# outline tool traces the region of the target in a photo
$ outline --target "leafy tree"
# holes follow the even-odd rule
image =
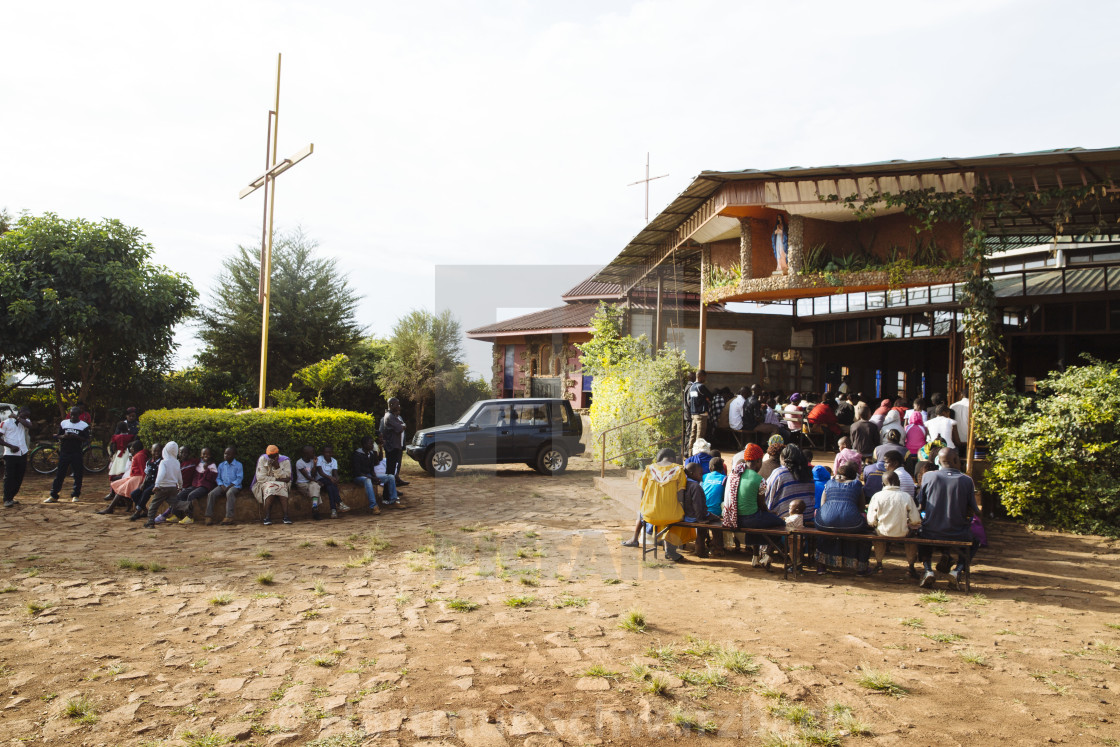
[[[985,474],[984,487],[998,496],[1010,515],[1071,530],[1120,536],[1120,362],[1104,362],[1083,354],[1086,364],[1054,373],[1038,383],[1038,395],[1005,395],[985,405],[986,435],[990,443],[992,464]]]
[[[332,391],[331,399],[335,406],[351,410],[370,412],[378,416],[385,408],[385,400],[378,382],[378,368],[389,355],[389,344],[386,340],[374,337],[367,337],[357,343],[350,354],[350,379]]]
[[[316,397],[313,406],[320,409],[323,405],[322,391],[337,388],[350,379],[350,366],[349,357],[344,354],[337,354],[331,358],[322,360],[307,366],[295,372],[294,377],[308,387],[316,390]]]
[[[174,327],[189,316],[198,295],[189,279],[150,262],[152,249],[141,230],[110,219],[95,223],[79,219],[63,219],[49,212],[41,216],[22,215],[8,231],[0,234],[0,339],[4,339],[5,356],[22,361],[22,368],[52,383],[56,404],[62,412],[64,393],[75,392],[78,399],[90,401],[97,385],[106,382],[121,387],[147,373],[166,371],[175,348]]]
[[[438,315],[424,310],[413,310],[397,322],[388,343],[388,356],[378,366],[378,383],[386,396],[408,399],[414,404],[416,427],[423,426],[426,404],[433,402],[437,394],[442,394],[451,385],[463,380],[461,330],[459,323],[447,309]]]
[[[318,244],[299,229],[279,235],[274,242],[270,310],[268,381],[276,383],[290,381],[296,371],[315,362],[340,353],[350,354],[361,338],[362,330],[355,317],[359,297],[348,285],[335,259],[316,256]],[[199,363],[209,368],[235,372],[246,386],[255,387],[259,377],[260,359],[261,307],[258,303],[259,250],[241,245],[235,254],[226,261],[209,303],[200,313],[199,336],[206,346],[198,357]]]
[[[616,366],[648,355],[649,342],[644,335],[636,338],[624,334],[625,310],[601,301],[591,321],[593,339],[586,344],[577,345],[581,353],[582,366],[586,374],[597,376]]]

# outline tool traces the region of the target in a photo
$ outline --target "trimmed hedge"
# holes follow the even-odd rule
[[[244,464],[247,484],[257,459],[271,443],[277,445],[283,455],[297,459],[303,446],[309,444],[319,449],[326,444],[333,444],[341,475],[344,479],[350,476],[350,454],[366,435],[376,437],[377,422],[372,416],[356,412],[333,409],[293,409],[269,411],[236,411],[220,409],[185,409],[148,410],[140,418],[140,437],[144,443],[175,441],[181,446],[187,445],[196,457],[202,447],[209,447],[217,461],[221,459],[224,448],[229,445],[237,446],[239,460]]]

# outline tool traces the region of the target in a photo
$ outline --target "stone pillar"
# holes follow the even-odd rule
[[[799,215],[794,215],[790,218],[788,248],[788,259],[789,275],[796,275],[800,273],[802,266],[804,253],[804,217]]]
[[[742,279],[747,282],[754,277],[753,270],[752,219],[748,217],[740,217],[740,264],[742,272]]]

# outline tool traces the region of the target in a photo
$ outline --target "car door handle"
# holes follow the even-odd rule
[[[502,435],[507,435],[511,432],[507,430],[503,430],[499,432]]]

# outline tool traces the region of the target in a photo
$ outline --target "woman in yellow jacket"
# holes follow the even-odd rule
[[[656,462],[646,467],[639,482],[642,493],[640,508],[642,520],[653,526],[655,532],[660,532],[664,527],[682,520],[685,515],[683,505],[687,482],[687,478],[683,466],[676,462],[676,453],[671,449],[665,448],[658,453]],[[664,536],[666,558],[673,561],[684,560],[676,548],[696,538],[694,529],[675,527],[668,530]]]

